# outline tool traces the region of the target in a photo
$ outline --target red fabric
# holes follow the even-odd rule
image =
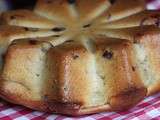
[[[153,96],[150,96],[140,103],[135,107],[127,111],[119,112],[105,112],[88,116],[76,117],[70,117],[52,114],[49,114],[41,112],[31,110],[24,107],[11,104],[6,102],[2,100],[0,100],[0,120],[151,120],[149,119],[156,120],[160,120],[160,93]],[[158,0],[152,1],[154,0],[149,0],[149,4],[146,6],[150,9],[160,9],[160,0]]]
[[[88,116],[74,117],[70,117],[52,114],[45,113],[31,110],[24,107],[11,104],[8,103],[3,101],[2,99],[0,102],[0,120],[45,120],[43,119],[48,120],[149,120],[151,119],[156,120],[160,120],[160,93],[153,96],[148,97],[143,101],[133,108],[127,111],[119,112],[105,112]]]

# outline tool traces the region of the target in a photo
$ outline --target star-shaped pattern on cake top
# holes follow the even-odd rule
[[[1,30],[0,35],[5,34],[10,28],[18,31],[16,32],[11,32],[8,38],[10,42],[16,39],[25,38],[38,38],[40,40],[47,37],[47,41],[49,41],[54,47],[64,42],[70,40],[87,42],[85,41],[93,39],[92,40],[101,35],[108,37],[115,38],[127,39],[132,40],[133,38],[132,34],[136,32],[141,30],[141,28],[145,26],[154,25],[159,26],[160,22],[159,17],[160,13],[157,11],[151,11],[145,10],[145,2],[142,0],[86,0],[39,0],[36,6],[33,11],[31,10],[18,10],[7,12],[2,14],[1,19],[1,24],[11,25],[4,28],[3,25],[0,29],[7,29],[5,30]]]

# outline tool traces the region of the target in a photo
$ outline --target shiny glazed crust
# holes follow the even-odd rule
[[[0,91],[0,96],[6,100],[13,103],[25,106],[32,109],[48,112],[76,116],[101,112],[106,111],[117,111],[126,110],[134,106],[147,96],[160,91],[160,76],[158,72],[160,68],[159,57],[160,31],[159,26],[160,13],[156,11],[151,11],[145,10],[145,4],[143,0],[118,0],[114,2],[107,0],[38,0],[34,11],[24,10],[18,10],[5,12],[1,14],[0,39],[1,84]]]

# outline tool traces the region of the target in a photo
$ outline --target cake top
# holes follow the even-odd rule
[[[41,40],[46,41],[50,43],[54,46],[59,45],[67,41],[75,41],[80,42],[90,50],[91,44],[94,44],[94,40],[99,37],[105,37],[125,39],[132,40],[134,39],[133,34],[136,34],[143,30],[143,28],[148,29],[152,28],[157,29],[150,25],[154,25],[159,26],[160,22],[159,17],[160,13],[153,11],[145,11],[145,4],[144,0],[38,0],[36,5],[33,11],[27,10],[18,10],[6,12],[1,15],[1,24],[4,25],[0,27],[0,35],[1,37],[0,42],[10,44],[13,40],[25,38],[37,38],[34,40]]]

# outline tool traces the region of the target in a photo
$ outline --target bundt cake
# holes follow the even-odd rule
[[[38,0],[34,10],[15,10],[2,13],[0,19],[0,61],[1,65],[0,96],[4,99],[13,103],[22,105],[32,109],[54,113],[66,114],[71,116],[90,114],[105,111],[116,111],[129,109],[134,106],[146,97],[160,91],[160,12],[146,10],[144,0]]]

